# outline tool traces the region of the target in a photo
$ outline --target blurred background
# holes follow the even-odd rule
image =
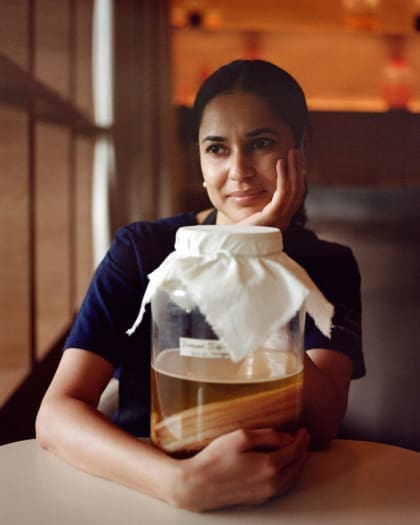
[[[367,376],[352,383],[348,413],[342,431],[342,436],[375,440],[420,449],[419,373],[420,279],[420,0],[258,0],[0,0],[0,443],[33,437],[33,421],[42,396],[60,357],[62,342],[82,300],[92,274],[119,226],[135,220],[148,220],[207,205],[193,147],[188,141],[186,129],[191,104],[199,84],[219,65],[237,58],[264,58],[290,71],[304,88],[308,100],[314,133],[307,152],[308,172],[307,210],[310,225],[320,236],[352,246],[362,274],[363,337]]]

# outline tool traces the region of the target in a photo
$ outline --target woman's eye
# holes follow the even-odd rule
[[[224,153],[225,149],[223,145],[219,144],[211,144],[207,149],[206,151],[214,155],[219,155]]]
[[[251,149],[263,149],[271,146],[274,142],[272,139],[268,138],[258,138],[251,143]]]

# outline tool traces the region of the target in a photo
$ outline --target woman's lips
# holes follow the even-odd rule
[[[248,190],[244,191],[240,191],[229,193],[229,198],[238,204],[243,205],[247,205],[251,204],[261,196],[264,192],[264,190]]]

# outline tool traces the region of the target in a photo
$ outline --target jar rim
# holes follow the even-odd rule
[[[233,255],[254,256],[267,256],[282,252],[283,246],[282,234],[279,228],[264,226],[220,225],[198,225],[182,227],[177,231],[175,243],[175,250],[183,254],[190,255],[196,255],[211,254],[223,251],[229,252]]]

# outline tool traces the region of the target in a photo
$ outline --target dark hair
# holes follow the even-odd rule
[[[275,115],[289,124],[292,130],[296,147],[301,147],[308,122],[308,111],[304,92],[295,79],[283,69],[269,62],[261,60],[236,60],[223,66],[210,75],[200,88],[197,94],[192,110],[192,132],[194,140],[198,140],[198,132],[205,107],[216,96],[237,91],[252,93],[267,101]]]

